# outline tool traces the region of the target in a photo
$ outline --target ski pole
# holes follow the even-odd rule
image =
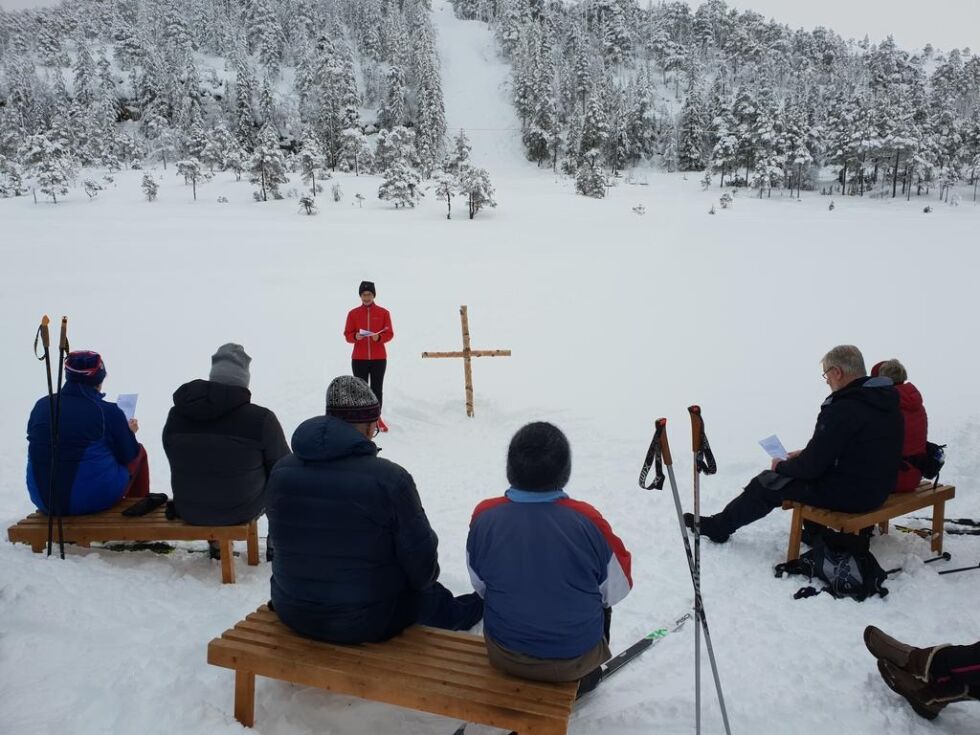
[[[49,421],[51,462],[46,503],[48,514],[48,556],[51,552],[53,530],[52,526],[53,516],[54,475],[55,471],[53,450],[55,443],[55,412],[54,395],[50,357],[50,333],[49,328],[50,320],[46,313],[42,318],[35,336],[34,347],[35,358],[45,363],[47,387],[49,402]],[[38,355],[38,347],[39,341],[43,351],[42,355]]]
[[[659,417],[655,424],[655,433],[640,474],[639,485],[645,489],[662,489],[665,480],[661,465],[666,465],[676,512],[686,556],[694,587],[696,616],[704,633],[705,643],[713,673],[726,735],[731,735],[729,723],[705,613],[701,599],[700,590],[695,582],[694,558],[683,517],[683,512],[672,465],[672,460],[666,433],[667,420]],[[655,468],[655,477],[648,487],[644,483],[651,467]]]
[[[57,382],[57,395],[55,403],[52,437],[51,462],[51,496],[57,506],[57,510],[49,505],[48,550],[49,557],[52,551],[52,513],[57,514],[58,534],[60,557],[64,560],[64,539],[62,519],[62,509],[56,480],[57,474],[57,456],[59,433],[61,398],[61,392],[63,381],[64,364],[69,348],[67,336],[67,316],[62,316],[59,343],[59,360]]]
[[[704,622],[704,639],[711,662],[711,670],[715,680],[715,687],[718,692],[718,702],[725,725],[725,732],[730,734],[728,722],[728,711],[725,706],[725,698],[721,690],[721,685],[714,653],[708,633],[708,623],[704,616],[704,599],[701,595],[701,474],[712,475],[719,470],[704,430],[704,419],[701,415],[701,406],[695,405],[686,407],[691,419],[691,443],[694,483],[694,582],[697,586],[697,593],[694,599],[700,610],[695,610],[695,614],[699,614]],[[698,641],[698,652],[695,658],[695,674],[698,680],[698,699],[700,699],[700,666],[701,656],[700,641]],[[700,721],[701,711],[699,703],[698,708],[698,717]]]

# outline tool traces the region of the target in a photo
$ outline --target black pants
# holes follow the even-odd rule
[[[782,476],[772,471],[764,471],[755,477],[744,489],[740,495],[735,498],[719,513],[707,519],[712,534],[730,534],[742,527],[762,518],[775,509],[780,507],[785,500],[791,500],[813,505],[822,505],[814,491],[803,481]]]
[[[352,369],[353,375],[366,381],[374,392],[380,404],[383,405],[383,385],[386,368],[386,360],[352,360]]]
[[[976,698],[980,696],[980,642],[970,645],[956,645],[947,647],[938,651],[933,658],[928,674],[929,680],[941,684],[966,684],[969,688],[970,695]]]

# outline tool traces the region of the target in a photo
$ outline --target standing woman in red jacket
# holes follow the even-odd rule
[[[905,368],[899,360],[892,359],[877,363],[871,370],[872,377],[882,376],[892,379],[900,397],[900,407],[904,421],[903,460],[899,471],[896,492],[913,492],[922,480],[922,472],[909,462],[910,458],[926,454],[927,429],[928,425],[927,416],[921,395],[915,386],[907,381],[908,376]]]
[[[352,369],[353,375],[367,382],[383,407],[383,384],[387,361],[385,344],[391,340],[394,335],[389,311],[375,303],[376,291],[374,282],[362,281],[359,286],[359,293],[362,304],[348,312],[344,332],[347,342],[354,345],[352,356]],[[387,431],[387,427],[379,417],[378,424],[380,431]]]

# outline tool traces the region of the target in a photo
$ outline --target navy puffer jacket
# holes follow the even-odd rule
[[[415,621],[415,593],[438,579],[437,538],[429,523],[410,474],[399,465],[377,457],[378,448],[349,424],[335,417],[319,416],[303,422],[292,435],[292,454],[277,463],[268,482],[266,510],[274,553],[271,599],[282,622],[301,634],[328,642],[351,643],[386,640]]]

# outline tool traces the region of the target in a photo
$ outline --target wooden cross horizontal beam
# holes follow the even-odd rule
[[[467,305],[462,305],[460,310],[463,344],[463,351],[423,352],[422,358],[462,358],[464,363],[464,375],[466,395],[466,410],[469,417],[474,416],[474,405],[472,379],[471,357],[511,357],[511,351],[507,349],[489,350],[471,350],[470,341]]]

